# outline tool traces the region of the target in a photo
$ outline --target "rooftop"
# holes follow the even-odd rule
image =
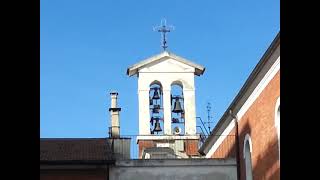
[[[74,162],[83,163],[96,163],[100,162],[113,161],[113,155],[111,147],[109,143],[106,138],[40,138],[40,162],[43,163],[70,163]]]

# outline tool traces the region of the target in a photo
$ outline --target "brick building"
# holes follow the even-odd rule
[[[210,136],[199,150],[199,152],[209,158],[227,158],[232,157],[237,158],[239,171],[240,180],[257,179],[261,180],[266,179],[280,179],[280,32],[273,41],[237,95],[215,127],[212,131]]]

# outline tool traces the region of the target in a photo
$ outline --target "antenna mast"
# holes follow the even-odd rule
[[[210,129],[211,118],[210,113],[211,107],[211,103],[208,102],[207,106],[206,106],[208,115],[207,118],[209,119],[207,119],[209,134],[211,130]]]

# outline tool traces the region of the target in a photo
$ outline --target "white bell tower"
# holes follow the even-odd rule
[[[196,134],[196,120],[195,97],[195,87],[194,79],[195,75],[199,76],[203,74],[205,70],[205,68],[192,62],[167,51],[165,51],[157,55],[142,61],[132,66],[127,69],[127,75],[130,76],[137,75],[138,79],[139,118],[139,135],[137,139],[139,145],[140,155],[144,148],[151,147],[156,147],[160,143],[178,140],[182,140],[186,143],[186,147],[188,150],[188,141],[193,142],[191,146],[196,146],[200,136]],[[169,146],[168,144],[164,146]]]

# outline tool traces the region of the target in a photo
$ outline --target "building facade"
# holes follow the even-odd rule
[[[238,161],[239,175],[241,180],[260,179],[280,179],[280,32],[278,34],[249,77],[240,91],[210,134],[212,135],[208,138],[200,149],[199,152],[209,158],[224,158],[235,157]]]

